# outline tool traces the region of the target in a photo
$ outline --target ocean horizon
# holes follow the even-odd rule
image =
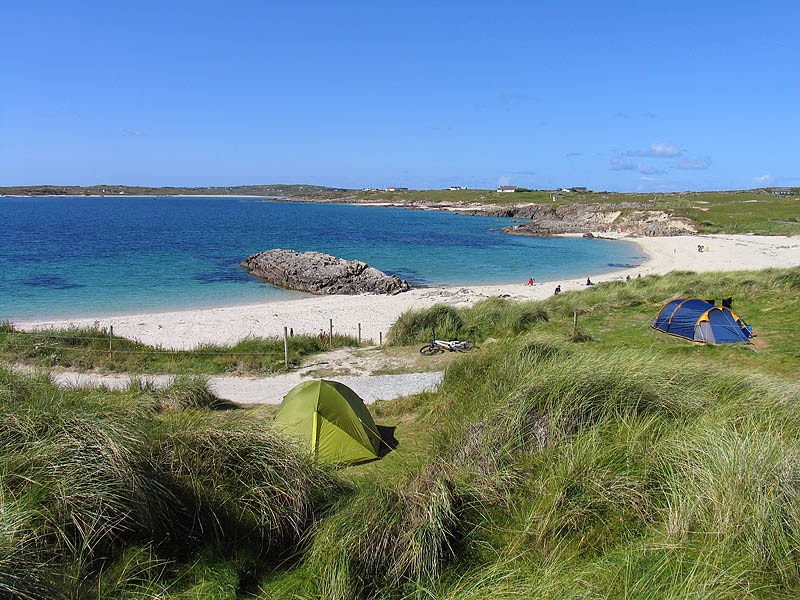
[[[356,259],[408,281],[412,287],[523,283],[532,277],[538,281],[584,278],[638,265],[648,258],[636,243],[575,237],[542,238],[506,235],[501,229],[520,220],[505,218],[460,215],[449,211],[421,210],[381,206],[277,201],[252,196],[222,197],[184,196],[133,197],[127,196],[0,197],[0,212],[6,225],[0,229],[0,320],[9,321],[94,317],[259,303],[304,297],[308,294],[280,289],[251,275],[238,264],[249,255],[273,248],[287,248],[302,252],[312,250],[351,260]]]

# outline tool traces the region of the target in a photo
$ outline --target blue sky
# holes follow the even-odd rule
[[[512,185],[541,189],[575,186],[614,191],[718,190],[800,185],[800,2],[726,0],[652,2],[626,1],[381,1],[129,0],[6,0],[0,10],[0,185],[99,184],[206,186],[283,183],[304,183],[353,188],[397,186],[426,189],[457,185],[478,188]]]

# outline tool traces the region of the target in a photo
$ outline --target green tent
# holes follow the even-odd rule
[[[377,428],[362,399],[351,389],[342,383],[322,379],[302,382],[287,393],[273,421],[279,430],[303,443],[319,461],[326,463],[360,463],[378,458],[381,441]]]

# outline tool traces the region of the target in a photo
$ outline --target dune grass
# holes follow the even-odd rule
[[[115,335],[106,328],[99,327],[56,329],[27,332],[17,331],[11,323],[5,323],[0,329],[0,359],[42,367],[59,367],[83,370],[100,370],[108,372],[189,374],[203,375],[265,373],[286,371],[284,341],[280,338],[247,338],[231,346],[213,345],[202,345],[190,350],[174,350],[150,346]],[[298,366],[306,356],[327,351],[331,348],[354,347],[360,345],[355,338],[336,334],[330,342],[311,335],[298,335],[288,339],[289,368]]]
[[[199,378],[188,378],[161,392],[136,382],[121,392],[58,390],[41,374],[26,375],[0,367],[0,440],[6,451],[0,460],[0,592],[30,598],[337,598],[341,599],[520,598],[792,598],[800,594],[800,391],[798,346],[794,341],[800,276],[796,270],[700,276],[691,272],[609,284],[536,303],[515,304],[499,298],[458,311],[442,308],[404,316],[395,338],[413,344],[447,323],[481,341],[479,348],[450,363],[440,390],[373,406],[378,422],[395,427],[398,448],[377,462],[332,472],[274,434],[252,410],[221,410]],[[651,331],[648,322],[672,295],[728,298],[757,331],[755,347],[704,347]],[[590,339],[577,340],[571,334],[575,312]]]
[[[242,586],[242,575],[260,565],[289,559],[302,544],[307,528],[349,488],[330,471],[275,434],[267,424],[241,411],[210,411],[209,393],[197,382],[156,392],[134,384],[123,392],[59,390],[41,376],[22,375],[0,367],[0,443],[5,450],[0,460],[0,528],[4,533],[0,556],[0,588],[14,597],[51,598],[123,597],[146,597],[155,590],[182,589],[191,576],[181,574],[177,564],[193,565],[199,552],[214,557],[211,566],[236,582],[233,593]],[[219,555],[232,556],[235,567],[217,564]]]
[[[410,345],[429,341],[434,328],[438,337],[470,337],[481,343],[487,340],[505,340],[530,331],[579,343],[597,343],[603,346],[622,346],[688,360],[716,360],[794,378],[800,371],[800,355],[796,341],[796,325],[800,320],[800,268],[759,271],[714,273],[675,272],[664,276],[655,275],[629,281],[611,281],[577,292],[566,292],[542,301],[514,302],[508,299],[492,298],[465,309],[439,306],[423,311],[409,311],[401,316],[386,336],[389,344]],[[681,341],[653,330],[651,324],[661,307],[670,300],[679,297],[713,299],[719,304],[723,298],[733,297],[733,309],[753,327],[756,335],[751,346],[723,349]]]

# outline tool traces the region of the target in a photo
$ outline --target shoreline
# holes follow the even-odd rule
[[[73,327],[113,327],[114,334],[166,349],[189,349],[208,344],[230,345],[249,337],[282,337],[285,328],[295,334],[317,334],[321,331],[328,332],[332,322],[334,334],[349,335],[378,343],[385,338],[390,327],[402,313],[412,309],[424,309],[438,303],[464,307],[493,296],[504,296],[516,300],[540,300],[551,296],[557,284],[564,292],[585,289],[586,279],[570,279],[537,282],[533,287],[520,283],[416,288],[398,295],[318,296],[252,304],[163,312],[120,315],[110,317],[20,321],[13,324],[23,331]],[[587,273],[594,283],[680,270],[700,272],[751,270],[800,266],[800,237],[713,234],[667,237],[641,237],[617,236],[613,238],[638,244],[648,259],[640,265],[599,275]],[[698,252],[698,245],[704,246],[704,252]]]

